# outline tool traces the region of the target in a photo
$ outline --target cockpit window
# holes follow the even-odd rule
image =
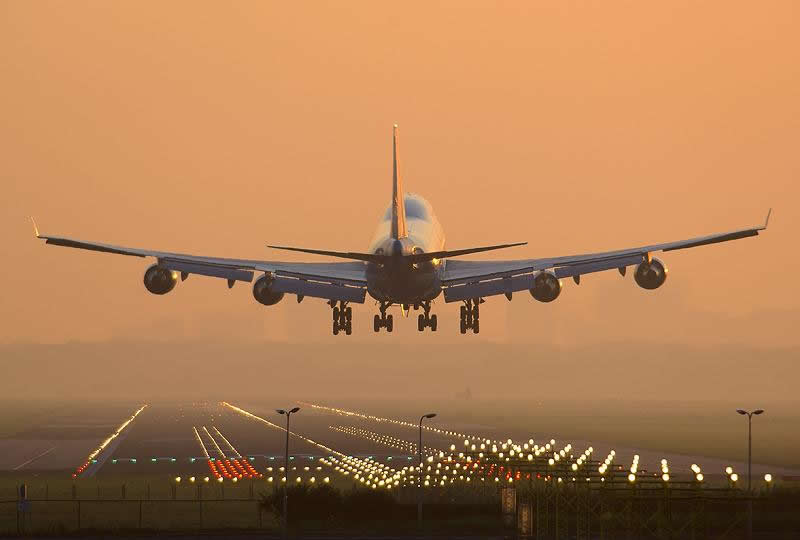
[[[406,214],[407,218],[427,219],[429,214],[427,208],[425,204],[419,200],[415,198],[405,198],[405,206]]]
[[[430,219],[430,212],[426,203],[415,197],[405,196],[405,203],[406,217],[413,219]],[[383,221],[391,220],[392,208],[390,205],[383,216]]]

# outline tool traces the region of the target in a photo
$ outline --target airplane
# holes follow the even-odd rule
[[[269,248],[333,257],[347,262],[286,262],[209,257],[125,247],[40,234],[34,220],[34,234],[48,244],[137,257],[152,257],[157,260],[144,272],[144,286],[151,294],[164,295],[192,274],[226,279],[229,289],[238,281],[253,282],[252,293],[256,301],[266,306],[274,306],[288,294],[295,294],[298,304],[306,297],[325,299],[332,310],[332,333],[352,334],[352,304],[365,304],[367,294],[376,301],[380,312],[374,315],[374,331],[393,332],[393,315],[386,313],[390,307],[400,305],[406,318],[411,307],[422,312],[418,316],[418,330],[438,331],[437,314],[431,314],[432,302],[441,295],[446,303],[461,302],[459,333],[480,333],[480,306],[486,297],[504,294],[510,302],[514,292],[528,291],[535,300],[547,303],[558,299],[563,287],[563,278],[571,278],[579,285],[583,274],[615,269],[624,277],[632,265],[635,284],[646,290],[655,290],[665,283],[668,273],[666,265],[654,253],[695,247],[754,236],[768,227],[771,208],[763,225],[684,240],[598,253],[516,260],[467,261],[456,258],[464,255],[526,245],[520,242],[452,250],[446,249],[444,231],[429,202],[420,196],[404,191],[398,163],[398,127],[394,124],[392,137],[393,189],[391,203],[380,221],[367,250],[363,252],[346,252],[273,245]]]

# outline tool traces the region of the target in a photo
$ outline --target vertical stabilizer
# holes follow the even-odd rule
[[[398,165],[398,126],[395,124],[393,128],[393,188],[392,211],[391,234],[393,239],[403,238],[407,236],[405,207],[404,202],[404,193]]]

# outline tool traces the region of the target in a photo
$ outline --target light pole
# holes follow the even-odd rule
[[[423,485],[422,480],[423,456],[422,431],[422,421],[425,419],[431,419],[438,415],[435,413],[429,413],[421,416],[419,423],[419,442],[418,446],[419,462],[418,475],[417,473],[418,481],[418,524],[420,528],[422,525],[422,489]]]
[[[290,415],[299,411],[300,407],[295,407],[289,410],[279,409],[275,411],[282,415],[286,415],[286,432],[285,455],[285,475],[286,481],[284,486],[283,507],[283,523],[284,535],[287,534],[288,528],[288,496],[289,474],[289,427]]]
[[[758,409],[749,412],[742,409],[738,409],[735,411],[741,415],[746,415],[748,418],[748,538],[752,538],[753,532],[753,517],[752,498],[751,483],[752,479],[751,475],[752,455],[752,416],[764,413],[764,410]]]
[[[737,413],[741,415],[746,415],[748,418],[748,492],[752,491],[751,490],[751,468],[752,462],[751,458],[752,444],[752,415],[759,415],[765,412],[761,409],[758,409],[751,412],[746,411],[741,409],[737,409]]]

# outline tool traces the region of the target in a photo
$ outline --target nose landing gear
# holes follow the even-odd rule
[[[418,331],[422,332],[426,327],[431,329],[431,331],[435,332],[438,326],[437,315],[433,314],[433,315],[430,314],[431,302],[426,300],[425,302],[420,303],[424,310],[424,314],[418,314]]]
[[[478,297],[474,299],[469,299],[464,301],[465,305],[460,307],[460,333],[465,334],[468,329],[472,329],[473,333],[476,334],[480,332],[479,321],[479,305],[484,301]]]
[[[332,325],[333,335],[338,335],[341,330],[344,330],[346,335],[351,335],[352,331],[352,307],[347,306],[347,302],[343,301],[338,302],[338,307],[336,301],[332,300],[328,303],[332,308]]]
[[[380,315],[376,314],[374,317],[374,330],[376,333],[380,331],[381,328],[385,328],[390,334],[393,330],[393,317],[391,314],[387,315],[386,311],[391,304],[390,303],[381,301],[380,304]]]

